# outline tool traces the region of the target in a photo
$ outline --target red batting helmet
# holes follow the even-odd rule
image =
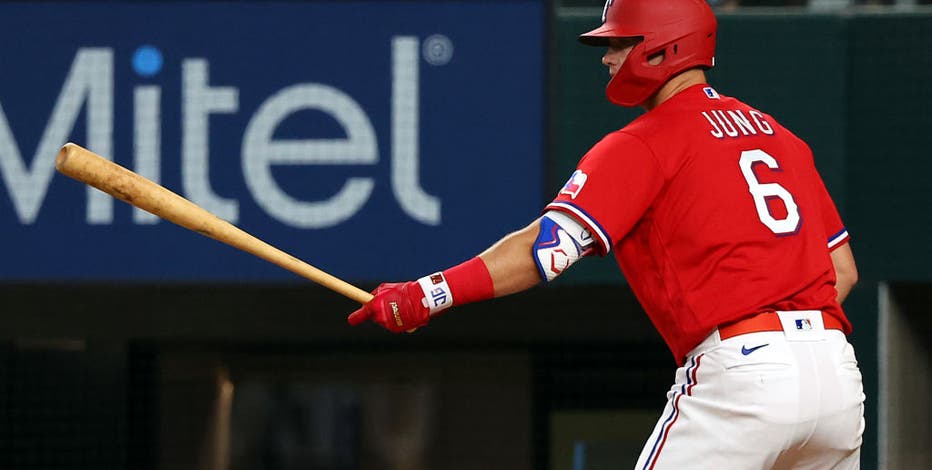
[[[685,70],[696,67],[711,68],[714,64],[714,54],[717,23],[714,15],[706,0],[606,0],[603,10],[601,26],[580,36],[579,40],[586,45],[597,46],[608,46],[609,38],[630,37],[642,37],[642,41],[635,45],[618,71],[610,81],[606,89],[607,98],[615,104],[632,107],[639,105],[648,99],[672,76]],[[649,65],[648,60],[659,54],[665,55],[663,61],[657,65]]]

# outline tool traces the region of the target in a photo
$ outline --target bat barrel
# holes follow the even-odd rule
[[[253,236],[166,188],[74,143],[66,143],[56,157],[56,169],[63,174],[96,188],[114,197],[171,222],[252,254],[293,272],[358,302],[365,303],[372,299],[372,295],[344,281],[314,267]]]

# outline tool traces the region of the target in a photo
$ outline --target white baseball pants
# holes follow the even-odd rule
[[[860,449],[864,425],[862,380],[853,349],[841,331],[819,328],[806,331],[785,331],[750,333],[720,340],[717,330],[689,354],[685,365],[677,370],[674,385],[667,394],[667,404],[640,456],[635,470],[729,469],[748,470],[780,469],[845,470],[860,468]]]

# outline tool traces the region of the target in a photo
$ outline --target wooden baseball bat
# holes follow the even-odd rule
[[[56,169],[63,174],[103,191],[114,197],[176,224],[264,259],[358,302],[365,303],[373,298],[371,294],[312,266],[255,237],[168,189],[103,157],[73,143],[66,143],[59,152],[56,161]]]

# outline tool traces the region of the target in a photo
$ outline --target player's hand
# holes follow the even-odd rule
[[[403,283],[384,283],[378,286],[373,292],[374,298],[359,309],[350,314],[347,320],[349,324],[354,326],[370,320],[393,332],[398,333],[406,331],[410,332],[427,324],[430,316],[428,308],[423,300],[425,296],[422,289],[417,282],[411,281]]]

